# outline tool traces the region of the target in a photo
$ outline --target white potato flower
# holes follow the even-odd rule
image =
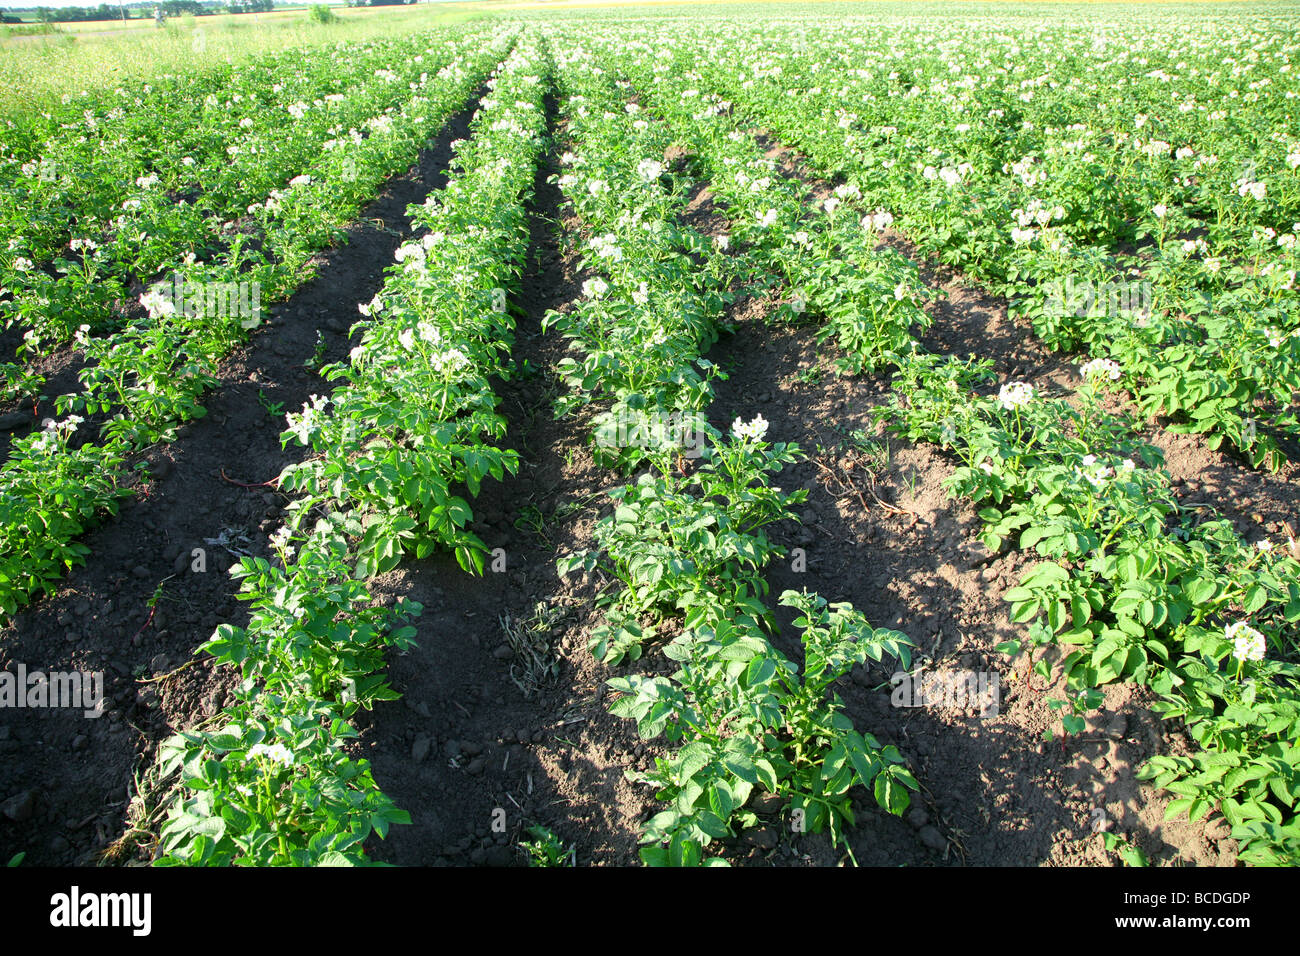
[[[864,230],[871,231],[879,231],[891,225],[894,221],[893,215],[887,211],[879,209],[872,214],[863,217],[861,224]]]
[[[284,551],[289,543],[292,533],[287,526],[282,525],[270,538],[270,542],[273,548],[278,551]]]
[[[751,422],[746,423],[739,417],[733,422],[732,431],[735,436],[743,441],[761,441],[768,431],[769,423],[759,413]]]
[[[1260,182],[1250,181],[1244,179],[1238,181],[1238,193],[1243,199],[1248,195],[1258,201],[1263,200],[1267,191],[1265,183]]]
[[[163,316],[175,315],[177,311],[176,304],[170,295],[163,291],[164,286],[158,286],[139,297],[139,302],[144,307],[151,317],[157,318]]]
[[[997,400],[1000,407],[1005,410],[1012,410],[1027,405],[1034,397],[1034,390],[1031,384],[1020,382],[1012,382],[1003,385],[1000,389]]]
[[[662,175],[664,168],[662,163],[649,159],[644,159],[637,165],[637,172],[640,178],[648,182],[656,180]]]
[[[292,753],[286,746],[280,743],[270,745],[260,744],[255,745],[248,750],[247,755],[250,759],[260,757],[285,766],[291,766],[293,762]]]
[[[1115,473],[1110,467],[1100,463],[1095,455],[1084,455],[1081,462],[1085,470],[1081,473],[1093,488],[1099,490],[1105,487],[1107,481],[1113,477]]]
[[[1112,381],[1118,381],[1122,375],[1120,366],[1112,360],[1103,358],[1098,358],[1090,361],[1080,367],[1080,373],[1085,380],[1095,376],[1107,378]]]
[[[1239,661],[1259,661],[1264,659],[1266,652],[1266,643],[1264,635],[1244,622],[1236,622],[1225,627],[1225,638],[1233,643],[1233,656]]]
[[[440,375],[453,374],[462,370],[471,364],[469,359],[461,349],[453,348],[443,352],[435,354],[432,358],[432,362],[435,369]]]

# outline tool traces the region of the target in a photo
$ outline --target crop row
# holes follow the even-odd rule
[[[720,93],[753,122],[800,149],[827,175],[844,177],[870,204],[892,210],[901,229],[921,246],[1010,298],[1051,348],[1083,348],[1117,365],[1119,380],[1134,393],[1146,413],[1174,416],[1177,430],[1206,433],[1212,448],[1227,440],[1255,464],[1281,465],[1280,436],[1300,434],[1293,394],[1300,385],[1300,347],[1296,319],[1297,221],[1300,217],[1300,141],[1278,131],[1296,127],[1295,80],[1284,63],[1291,47],[1276,36],[1251,37],[1273,56],[1219,64],[1202,43],[1181,47],[1154,71],[1111,49],[1084,53],[1082,35],[1049,43],[1041,73],[1018,45],[1002,59],[989,52],[1012,42],[1002,35],[978,42],[911,29],[876,43],[853,33],[838,41],[795,35],[760,36],[723,27],[689,35],[671,26],[630,46],[655,61],[660,75],[694,75],[698,91]],[[1051,62],[1065,55],[1083,59],[1064,83],[1047,82]],[[1123,99],[1112,108],[1099,77],[1109,71],[1120,74]],[[1009,97],[1005,80],[1018,75],[1023,93]],[[1084,109],[1102,98],[1101,114]],[[863,58],[881,65],[863,70]]]
[[[341,105],[376,85],[374,75],[395,51],[388,43],[358,48],[343,57],[335,50],[315,50],[292,59],[276,54],[239,71],[226,67],[179,87],[164,84],[161,91],[118,91],[89,115],[89,124],[68,125],[30,157],[10,153],[3,165],[5,187],[0,193],[0,221],[8,235],[6,268],[0,281],[13,292],[32,282],[30,276],[12,268],[11,262],[17,258],[40,265],[75,239],[74,252],[88,240],[100,245],[115,222],[126,236],[163,232],[153,220],[159,210],[143,210],[151,191],[180,199],[177,212],[228,220],[284,182],[285,174],[311,160],[306,150],[318,147],[330,125],[348,125],[373,113],[363,94],[360,112],[349,119]],[[399,49],[404,54],[426,45],[412,39]],[[142,180],[153,184],[142,194],[136,183]]]
[[[481,480],[516,468],[517,455],[492,444],[505,433],[488,378],[506,374],[512,326],[503,298],[519,275],[529,235],[525,209],[545,135],[543,104],[550,72],[543,49],[523,37],[493,77],[473,121],[473,137],[458,143],[446,189],[411,211],[423,235],[402,245],[379,296],[362,305],[364,337],[347,361],[327,370],[342,385],[291,415],[283,438],[308,444],[317,455],[282,474],[281,488],[297,494],[284,528],[272,537],[273,560],[246,558],[233,571],[254,611],[247,629],[223,625],[203,648],[244,677],[221,731],[181,733],[164,747],[163,772],[179,769],[181,789],[162,835],[163,864],[362,864],[365,838],[409,817],[378,790],[366,761],[349,758],[344,743],[356,734],[347,721],[358,709],[395,696],[380,672],[386,647],[409,648],[415,630],[400,623],[421,609],[405,600],[390,608],[372,608],[364,579],[394,567],[404,554],[451,546],[468,568],[481,567],[483,546],[465,530],[471,510],[451,489],[464,484],[475,494]]]
[[[129,455],[155,442],[173,438],[177,426],[204,414],[198,397],[215,382],[216,364],[261,318],[232,307],[213,315],[167,293],[156,290],[143,297],[150,312],[112,335],[92,339],[83,329],[77,340],[88,361],[80,375],[82,390],[57,400],[61,419],[14,441],[0,481],[0,609],[9,615],[36,590],[48,590],[64,570],[85,558],[86,547],[74,539],[127,492],[120,485]],[[266,287],[269,298],[282,296],[307,277],[302,267],[310,255],[327,245],[387,176],[409,164],[429,137],[462,105],[501,52],[499,42],[483,50],[481,38],[471,37],[463,54],[411,92],[399,109],[391,107],[373,117],[367,137],[346,138],[284,194],[262,248],[247,248],[237,239],[228,253],[211,262],[186,266],[184,289],[230,288],[246,282]],[[99,441],[77,442],[74,433],[88,415],[103,419]]]
[[[855,665],[892,656],[907,662],[909,640],[898,632],[873,628],[849,604],[829,604],[819,595],[786,591],[780,603],[797,609],[805,660],[801,670],[771,643],[775,620],[761,598],[768,592],[761,570],[784,552],[766,537],[764,526],[795,517],[790,508],[807,494],[772,487],[771,478],[800,455],[797,445],[765,441],[766,421],[736,422],[727,436],[708,424],[709,379],[720,373],[698,354],[715,337],[718,306],[737,272],[720,244],[676,223],[692,187],[689,177],[664,167],[668,128],[630,103],[579,44],[570,42],[558,62],[570,151],[560,184],[588,233],[585,263],[600,273],[585,283],[584,297],[573,311],[552,316],[585,359],[567,363],[567,377],[579,400],[610,399],[596,420],[591,442],[606,460],[625,469],[649,463],[634,483],[612,490],[613,511],[596,524],[596,549],[568,554],[558,561],[561,574],[601,569],[619,584],[602,597],[606,622],[592,632],[592,652],[609,663],[638,658],[657,629],[680,617],[682,630],[662,650],[679,667],[670,677],[623,676],[608,681],[619,694],[610,712],[635,720],[644,739],[665,738],[672,751],[636,780],[652,785],[666,807],[643,827],[641,858],[650,865],[710,865],[724,862],[706,854],[710,845],[758,822],[747,801],[762,790],[784,801],[792,820],[814,833],[828,829],[835,844],[844,843],[855,786],[866,786],[888,812],[902,813],[916,784],[897,750],[855,730],[830,688]]]
[[[1300,756],[1300,650],[1295,637],[1300,615],[1300,552],[1293,538],[1284,546],[1242,540],[1226,519],[1198,521],[1195,511],[1179,507],[1157,450],[1134,439],[1138,422],[1103,410],[1096,385],[1105,370],[1090,369],[1075,402],[1044,399],[1026,382],[1005,383],[990,395],[987,363],[917,355],[899,364],[894,402],[880,413],[901,434],[937,443],[961,460],[948,483],[949,494],[971,500],[984,524],[983,541],[993,549],[1016,546],[1042,557],[1007,594],[1012,621],[1028,625],[1027,636],[1000,647],[1009,655],[1055,643],[1067,652],[1060,664],[1068,695],[1050,704],[1062,710],[1066,733],[1081,732],[1085,713],[1101,705],[1100,687],[1117,680],[1143,683],[1162,697],[1155,709],[1167,718],[1182,718],[1201,751],[1188,757],[1154,756],[1139,774],[1176,794],[1167,811],[1196,820],[1217,809],[1232,827],[1243,860],[1258,863],[1296,862],[1300,848],[1297,808]],[[1034,670],[1047,680],[1052,667],[1040,656]]]
[[[972,504],[993,555],[1017,549],[1037,559],[1005,597],[1024,635],[999,647],[1066,692],[1050,702],[1066,734],[1080,733],[1108,683],[1135,682],[1153,690],[1160,715],[1183,720],[1199,751],[1151,758],[1138,776],[1174,794],[1168,815],[1223,815],[1250,864],[1300,863],[1300,541],[1247,541],[1225,520],[1206,521],[1180,504],[1138,417],[1108,410],[1104,390],[1127,387],[1142,411],[1239,449],[1250,463],[1281,467],[1285,440],[1299,437],[1300,333],[1295,287],[1300,181],[1291,39],[1227,25],[1215,39],[1169,26],[1170,52],[1140,57],[1076,31],[1057,36],[1026,27],[964,36],[941,25],[839,31],[690,20],[598,30],[549,25],[538,34],[464,36],[432,85],[410,65],[375,84],[362,76],[399,47],[376,46],[350,61],[356,92],[303,122],[297,146],[269,162],[252,232],[186,276],[210,284],[250,278],[279,294],[384,176],[398,168],[502,57],[444,190],[413,214],[422,236],[401,246],[380,295],[362,306],[362,344],[325,374],[340,385],[291,416],[282,439],[310,446],[312,457],[280,475],[279,488],[297,496],[266,560],[247,558],[233,571],[254,611],[247,628],[223,625],[203,648],[244,678],[222,729],[184,732],[164,747],[163,769],[180,772],[182,790],[163,833],[163,863],[361,863],[366,837],[406,819],[346,749],[356,708],[396,696],[381,673],[385,649],[410,647],[417,604],[373,607],[365,580],[445,547],[467,572],[482,572],[485,546],[468,528],[480,483],[518,469],[490,382],[508,375],[513,325],[506,307],[529,239],[526,206],[547,133],[542,98],[556,88],[568,144],[557,181],[579,226],[564,237],[588,274],[580,298],[543,321],[570,341],[557,415],[595,405],[590,439],[596,461],[628,476],[595,528],[595,547],[560,558],[560,573],[598,572],[608,580],[589,650],[606,665],[635,664],[657,646],[677,668],[670,676],[618,675],[611,709],[670,750],[642,775],[665,807],[644,825],[641,858],[651,865],[719,864],[715,845],[757,822],[749,802],[766,790],[805,828],[844,844],[858,784],[896,814],[917,786],[896,749],[854,729],[832,687],[851,667],[891,657],[909,666],[909,640],[815,594],[784,592],[802,637],[802,667],[780,653],[764,570],[786,554],[765,532],[805,497],[773,484],[803,454],[796,444],[770,441],[762,416],[720,430],[708,420],[720,369],[704,358],[735,295],[767,293],[780,304],[773,319],[813,327],[843,375],[891,374],[893,397],[874,414],[907,440],[932,442],[955,462],[947,492]],[[76,414],[15,443],[0,492],[0,603],[8,613],[85,553],[72,539],[115,500],[127,457],[195,416],[216,362],[247,331],[240,320],[188,315],[151,293],[146,318],[103,338],[79,329],[84,392],[60,400],[60,412],[107,417],[100,444],[76,442]],[[878,239],[890,226],[1008,298],[1050,348],[1089,351],[1075,395],[1050,400],[1029,382],[997,380],[988,361],[926,353],[915,336],[930,324],[917,267]],[[189,216],[245,196],[235,177],[189,180],[182,153],[218,160],[243,128],[226,103],[204,142],[152,157],[128,109],[98,144],[130,143],[121,161],[166,171],[138,209],[115,229],[161,228],[162,250],[148,269],[116,251],[105,274],[39,279],[7,306],[38,302],[44,279],[74,300],[78,282],[145,273],[222,231]],[[755,126],[798,148],[816,175],[814,198],[763,150]],[[729,221],[727,234],[704,235],[683,223],[702,188]],[[77,153],[50,124],[33,123],[9,162],[34,154],[37,132]],[[167,192],[195,186],[210,203],[175,213]],[[325,89],[313,66],[275,94]],[[53,251],[63,238],[40,226],[40,240]]]
[[[842,353],[834,364],[841,373],[859,374],[887,367],[895,356],[913,350],[912,329],[928,327],[929,317],[915,306],[929,295],[915,265],[894,250],[877,248],[879,233],[893,223],[892,213],[865,205],[859,189],[843,184],[810,208],[803,200],[804,184],[783,174],[731,114],[731,104],[714,94],[702,94],[694,84],[698,77],[689,72],[671,75],[659,59],[623,54],[616,61],[655,112],[663,116],[677,142],[686,146],[708,180],[711,194],[733,223],[733,235],[744,244],[746,287],[766,290],[781,303],[773,317],[796,325],[820,323],[819,342],[834,342]]]
[[[147,287],[180,271],[187,281],[221,281],[203,274],[206,262],[237,256],[243,247],[263,247],[280,257],[309,238],[291,214],[301,188],[321,170],[389,121],[389,114],[449,63],[458,48],[472,50],[470,43],[456,44],[444,53],[426,37],[407,39],[397,51],[388,42],[336,61],[313,62],[303,81],[291,82],[298,73],[267,74],[262,90],[228,94],[224,102],[212,95],[198,117],[184,116],[185,129],[206,145],[204,151],[182,152],[191,145],[184,136],[166,139],[167,130],[155,131],[144,156],[133,156],[120,135],[94,144],[71,142],[26,165],[8,192],[14,220],[0,278],[11,298],[3,305],[7,322],[27,329],[22,352],[39,352],[46,342],[65,343],[82,327],[91,334],[115,328],[122,321],[115,304],[127,300],[134,283]],[[255,276],[270,297],[303,263],[288,260],[281,275]],[[40,384],[25,380],[10,383],[10,393],[35,388]],[[244,102],[259,110],[258,118],[237,115]],[[383,67],[396,56],[401,74]],[[59,224],[56,230],[42,229],[46,220]],[[319,93],[309,101],[298,96]]]
[[[1044,557],[1007,596],[1013,620],[1030,625],[1028,640],[1008,643],[1006,653],[1057,642],[1069,652],[1060,665],[1070,696],[1052,703],[1063,710],[1066,731],[1081,731],[1084,713],[1100,705],[1099,687],[1116,680],[1141,681],[1161,695],[1160,713],[1184,720],[1202,751],[1191,757],[1153,757],[1142,775],[1177,795],[1168,812],[1198,818],[1215,809],[1224,815],[1242,845],[1242,858],[1255,863],[1294,862],[1299,845],[1296,813],[1300,686],[1295,628],[1300,619],[1297,543],[1245,542],[1226,521],[1201,522],[1177,505],[1157,451],[1132,439],[1139,423],[1103,411],[1097,393],[1113,371],[1103,360],[1084,366],[1085,385],[1077,403],[1042,400],[1028,383],[1007,383],[990,395],[987,363],[945,360],[890,341],[900,328],[925,327],[926,318],[908,294],[880,304],[903,315],[878,342],[896,372],[894,403],[881,416],[909,438],[930,440],[957,454],[962,463],[950,480],[949,493],[972,500],[985,524],[984,542],[996,550],[1013,542]],[[879,215],[866,206],[861,228],[868,233]],[[1051,669],[1041,658],[1035,668],[1046,679]]]
[[[907,437],[934,441],[961,458],[948,490],[975,503],[985,524],[984,542],[996,550],[1018,545],[1050,560],[1032,568],[1008,595],[1013,620],[1029,626],[1028,638],[1002,646],[1008,654],[1060,643],[1068,652],[1060,665],[1068,696],[1055,702],[1067,733],[1082,730],[1084,714],[1101,704],[1098,688],[1118,679],[1142,682],[1162,696],[1161,713],[1184,719],[1202,751],[1190,757],[1156,757],[1142,775],[1176,794],[1168,812],[1197,819],[1214,810],[1224,814],[1250,863],[1277,863],[1297,858],[1297,739],[1300,735],[1296,627],[1300,619],[1300,547],[1244,542],[1226,521],[1200,522],[1177,505],[1157,450],[1134,439],[1139,423],[1102,410],[1096,393],[1113,372],[1105,361],[1085,365],[1083,391],[1073,402],[1046,401],[1027,383],[1007,383],[991,394],[988,363],[926,355],[910,334],[930,321],[916,303],[924,295],[897,270],[897,253],[861,245],[893,219],[850,180],[807,211],[797,208],[798,186],[783,179],[759,150],[731,103],[697,89],[700,75],[675,67],[659,47],[608,46],[601,61],[614,74],[632,76],[649,104],[671,119],[674,135],[696,152],[716,199],[735,223],[748,224],[760,268],[784,285],[786,319],[824,321],[823,336],[835,335],[844,351],[842,371],[893,370],[895,401],[879,415]],[[899,277],[899,286],[869,282],[872,276]],[[1034,667],[1046,680],[1052,669],[1041,657]],[[829,272],[835,279],[819,289],[818,279]],[[845,319],[859,334],[844,335]]]

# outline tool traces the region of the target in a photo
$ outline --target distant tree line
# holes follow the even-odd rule
[[[94,6],[87,6],[18,8],[0,16],[4,23],[18,23],[21,19],[14,14],[21,12],[32,13],[37,21],[46,23],[153,18],[155,9],[161,9],[164,16],[171,17],[186,15],[202,16],[226,13],[242,13],[271,12],[275,6],[274,0],[159,0],[161,2],[132,6],[104,3]],[[389,0],[389,2],[404,2],[404,0]]]
[[[64,7],[60,8],[36,7],[34,11],[37,20],[44,23],[59,22],[72,22],[115,19],[123,18],[123,10],[116,5],[103,3],[95,7]],[[139,11],[126,10],[127,18],[138,17],[144,15]]]

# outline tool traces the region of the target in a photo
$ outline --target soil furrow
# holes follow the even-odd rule
[[[25,851],[34,864],[89,863],[122,829],[134,762],[147,757],[160,739],[221,710],[231,677],[198,660],[164,681],[139,682],[181,668],[220,622],[245,622],[246,610],[235,599],[236,583],[225,573],[241,552],[266,556],[267,534],[278,525],[284,499],[265,483],[306,452],[300,446],[280,447],[284,411],[297,411],[312,393],[329,390],[314,368],[346,356],[358,302],[368,302],[383,284],[383,271],[410,227],[404,210],[444,184],[451,142],[466,135],[474,99],[423,152],[409,172],[393,179],[347,231],[347,242],[322,254],[318,275],[274,311],[267,325],[221,367],[219,384],[206,395],[207,416],[181,428],[177,441],[151,451],[146,461],[149,477],[115,517],[82,539],[92,549],[86,566],[73,570],[55,595],[19,612],[0,636],[0,669],[104,672],[105,717],[85,720],[77,710],[5,710],[0,728],[0,801],[17,800],[21,819],[0,816],[0,853]]]
[[[550,407],[564,386],[552,371],[567,349],[560,336],[540,332],[546,311],[561,308],[580,292],[578,262],[562,255],[556,241],[562,197],[548,177],[557,171],[555,150],[550,150],[537,173],[530,217],[531,239],[520,291],[513,359],[517,375],[496,384],[509,425],[503,444],[521,452],[520,474],[485,484],[473,505],[477,520],[473,529],[500,558],[481,578],[467,575],[446,555],[406,564],[376,582],[375,594],[385,602],[404,596],[426,607],[416,624],[418,648],[391,659],[387,675],[403,700],[379,705],[361,727],[360,752],[372,761],[376,781],[413,820],[370,846],[375,859],[406,865],[520,865],[527,859],[518,847],[529,826],[547,826],[574,852],[578,864],[626,864],[635,858],[636,827],[648,800],[623,779],[625,766],[648,758],[626,725],[604,713],[602,672],[585,648],[585,631],[596,622],[594,581],[558,578],[554,561],[559,553],[590,545],[592,524],[617,476],[596,467],[587,447],[585,417],[556,421]],[[556,104],[547,98],[552,123]]]
[[[904,823],[879,812],[867,794],[857,798],[858,826],[848,834],[858,864],[941,863],[996,865],[1109,863],[1092,826],[1100,819],[1136,838],[1151,858],[1214,864],[1231,859],[1231,846],[1207,844],[1201,827],[1163,823],[1164,802],[1132,778],[1135,768],[1152,753],[1167,751],[1177,728],[1160,726],[1147,709],[1151,695],[1136,686],[1111,687],[1093,732],[1063,749],[1041,743],[1042,732],[1058,722],[1041,681],[994,649],[1017,633],[1001,595],[1035,559],[1016,552],[991,561],[978,539],[980,521],[963,503],[948,499],[942,484],[954,467],[938,450],[895,439],[869,413],[889,400],[890,384],[882,377],[835,378],[810,328],[772,327],[764,320],[773,303],[749,299],[731,310],[736,335],[709,354],[730,376],[718,384],[709,417],[719,429],[761,413],[770,423],[769,441],[797,441],[813,460],[788,468],[781,480],[810,491],[797,526],[778,525],[771,537],[791,552],[786,561],[772,564],[768,577],[774,596],[786,588],[815,590],[828,600],[848,600],[878,626],[896,627],[914,638],[928,673],[983,675],[1000,688],[998,712],[984,717],[978,707],[896,707],[891,701],[891,667],[857,670],[839,690],[857,727],[901,748],[923,787]],[[984,296],[953,296],[951,279],[926,345],[941,353],[972,345],[1010,374],[1044,376],[1066,363],[1016,334],[1000,308],[1005,341],[989,343],[989,324],[1000,316],[996,303]],[[826,840],[782,840],[806,861],[830,866],[839,861]],[[800,659],[793,636],[778,642],[785,654]],[[823,184],[807,174],[800,177],[815,195]],[[932,287],[941,276],[923,265],[923,275]]]
[[[992,294],[972,279],[923,255],[907,237],[889,228],[881,236],[882,244],[895,249],[916,264],[925,283],[942,294],[927,307],[935,323],[918,338],[924,348],[937,353],[991,359],[999,375],[1031,382],[1037,390],[1054,397],[1069,397],[1079,388],[1078,365],[1088,357],[1051,351],[1038,339],[1031,328],[1010,318],[1007,300]],[[1291,457],[1277,473],[1251,468],[1228,448],[1210,449],[1203,434],[1180,434],[1170,430],[1171,419],[1160,417],[1147,421],[1142,438],[1166,453],[1165,465],[1180,501],[1232,520],[1238,532],[1251,540],[1268,536],[1278,545],[1285,543],[1285,521],[1300,532],[1300,462]],[[829,194],[830,188],[806,169],[797,151],[775,142],[767,132],[759,130],[754,136],[786,173],[807,184],[814,198]],[[1112,412],[1133,414],[1145,421],[1130,398],[1117,393],[1106,400]]]

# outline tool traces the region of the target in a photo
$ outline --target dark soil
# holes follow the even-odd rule
[[[412,816],[412,825],[393,829],[385,842],[371,841],[375,858],[402,865],[520,865],[527,859],[517,846],[529,826],[546,825],[574,851],[579,865],[628,863],[635,858],[636,827],[648,800],[623,779],[624,768],[645,760],[646,750],[602,706],[604,675],[585,650],[584,631],[598,622],[592,609],[596,582],[558,578],[555,563],[560,553],[590,544],[591,527],[617,477],[596,467],[587,448],[583,420],[555,420],[551,407],[562,387],[552,373],[566,346],[557,335],[541,335],[541,321],[548,309],[561,308],[578,294],[582,277],[557,248],[560,191],[545,178],[556,171],[553,151],[537,173],[525,274],[514,304],[520,310],[512,356],[517,375],[495,385],[510,427],[502,445],[520,451],[519,475],[485,486],[475,504],[476,532],[504,561],[481,577],[466,576],[449,556],[407,563],[375,584],[383,601],[401,596],[423,603],[426,611],[416,622],[418,648],[391,660],[388,673],[403,701],[378,706],[361,728],[361,750],[372,762],[377,783]],[[529,653],[516,654],[502,624],[507,621],[537,624]]]
[[[869,414],[890,397],[887,377],[836,378],[814,328],[771,325],[772,300],[745,298],[731,305],[725,320],[733,329],[708,354],[730,377],[718,382],[710,417],[717,427],[761,413],[770,423],[769,440],[798,442],[811,459],[789,468],[777,484],[810,491],[799,519],[771,530],[790,555],[768,569],[772,605],[784,588],[815,590],[829,601],[849,601],[875,624],[905,631],[930,672],[981,671],[1001,681],[998,711],[892,705],[889,666],[860,669],[836,688],[857,728],[901,749],[923,787],[903,819],[887,815],[862,793],[849,839],[853,860],[862,865],[1114,865],[1095,831],[1122,831],[1160,863],[1231,865],[1236,850],[1223,825],[1162,823],[1166,799],[1134,780],[1134,771],[1149,755],[1188,747],[1178,726],[1158,724],[1140,687],[1113,687],[1088,733],[1061,746],[1041,739],[1059,720],[1046,701],[1061,692],[994,648],[1014,634],[1002,596],[1030,564],[1019,552],[995,558],[977,542],[978,519],[967,503],[948,499],[942,485],[954,465],[935,449],[890,438]],[[541,331],[542,316],[575,300],[585,275],[560,249],[561,197],[550,182],[561,141],[535,179],[531,244],[516,309],[515,374],[495,385],[510,427],[503,444],[521,452],[519,475],[485,485],[475,503],[476,531],[496,552],[497,569],[469,576],[447,555],[409,562],[372,583],[377,601],[418,600],[417,649],[389,656],[388,676],[403,698],[359,715],[355,752],[372,761],[376,781],[413,820],[368,845],[375,859],[405,865],[522,865],[519,843],[530,825],[549,826],[581,865],[633,865],[639,827],[655,808],[651,790],[625,779],[663,751],[640,741],[631,722],[608,715],[606,680],[629,669],[599,666],[585,648],[603,580],[556,575],[556,557],[592,545],[593,524],[608,508],[607,490],[627,480],[593,463],[587,444],[592,409],[557,422],[551,407],[564,388],[553,372],[567,343]],[[104,670],[112,707],[100,721],[61,711],[5,710],[0,723],[0,860],[23,849],[32,864],[94,863],[124,832],[134,770],[148,765],[161,738],[216,714],[232,680],[191,655],[219,622],[247,620],[226,571],[238,550],[263,555],[285,500],[264,483],[302,453],[278,444],[283,417],[267,413],[263,401],[291,410],[329,386],[303,366],[323,336],[326,362],[345,355],[357,303],[372,298],[400,237],[371,224],[377,218],[409,236],[403,210],[442,184],[449,141],[466,133],[463,112],[409,174],[394,179],[341,246],[324,256],[318,273],[223,370],[221,385],[208,396],[209,414],[151,457],[156,478],[87,541],[90,562],[0,633],[0,668]],[[926,282],[945,291],[923,342],[933,351],[991,357],[999,373],[1073,391],[1075,371],[1008,319],[1004,304],[924,261]],[[1267,531],[1295,512],[1294,471],[1265,477],[1154,427],[1180,489],[1211,496],[1248,522],[1257,513]],[[780,807],[764,804],[762,826],[717,850],[734,864],[837,865],[851,858],[822,835],[794,833]],[[707,234],[726,232],[726,219],[703,188],[692,197],[686,221]],[[816,195],[829,187],[803,171],[794,156],[769,143],[769,153]],[[777,646],[799,661],[797,637],[784,613]],[[129,840],[111,860],[148,859],[147,840]],[[663,672],[668,664],[653,650],[633,669]],[[194,548],[206,548],[207,572],[190,571]],[[902,236],[884,240],[909,252]]]
[[[92,552],[85,567],[72,571],[53,596],[21,611],[0,634],[0,669],[103,672],[107,712],[101,719],[84,719],[79,711],[18,709],[0,712],[0,803],[15,800],[20,819],[0,814],[0,858],[25,850],[28,864],[91,864],[122,834],[134,768],[148,764],[159,741],[216,713],[225,705],[231,674],[213,674],[209,661],[192,656],[220,622],[243,624],[248,616],[226,571],[241,553],[267,556],[267,534],[278,527],[285,499],[265,484],[305,453],[301,446],[280,447],[284,411],[297,411],[312,393],[325,393],[331,386],[305,365],[320,352],[325,363],[345,357],[358,302],[368,302],[383,284],[383,271],[410,227],[404,210],[444,184],[451,140],[465,136],[472,109],[455,116],[406,174],[394,178],[347,232],[346,242],[321,254],[317,276],[274,310],[268,323],[222,365],[219,384],[205,396],[206,416],[181,428],[176,442],[156,448],[147,458],[150,480],[138,485],[117,516],[83,538]]]

